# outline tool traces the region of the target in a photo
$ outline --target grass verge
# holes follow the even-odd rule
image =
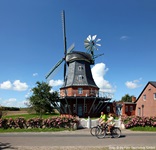
[[[13,115],[3,116],[2,118],[4,119],[9,118],[7,119],[11,118],[14,119],[22,117],[26,119],[27,120],[28,119],[35,118],[39,118],[40,117],[39,114],[20,114],[18,115]],[[54,113],[50,114],[45,114],[41,116],[43,117],[41,118],[46,119],[50,117],[55,117],[60,116],[60,114]]]
[[[147,131],[156,132],[156,127],[150,127],[148,126],[142,127],[138,126],[140,127],[134,127],[129,130],[136,131]]]
[[[39,128],[33,128],[31,129],[0,129],[0,133],[6,133],[10,132],[8,133],[13,132],[55,132],[66,131],[70,131],[68,129],[62,128],[43,128],[45,129]]]

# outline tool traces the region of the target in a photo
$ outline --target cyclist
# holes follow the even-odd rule
[[[111,114],[110,112],[109,117],[107,121],[108,125],[108,130],[110,133],[111,128],[116,125],[115,124],[115,123],[114,119],[113,114]]]
[[[99,119],[99,125],[103,125],[107,120],[107,115],[103,113],[105,112],[101,112],[101,115]]]

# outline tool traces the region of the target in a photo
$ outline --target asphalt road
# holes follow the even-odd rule
[[[69,131],[45,133],[6,133],[0,134],[0,149],[12,150],[16,149],[21,150],[33,150],[37,149],[38,150],[43,149],[41,150],[61,149],[65,149],[63,150],[72,149],[76,150],[81,149],[105,149],[103,148],[110,149],[156,149],[156,133],[148,132],[134,132],[127,130],[122,130],[122,136],[119,138],[113,138],[107,137],[103,139],[98,139],[97,137],[93,136],[90,135],[89,129],[81,129],[83,130]]]

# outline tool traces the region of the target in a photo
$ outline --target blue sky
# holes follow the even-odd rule
[[[155,61],[156,51],[156,0],[84,0],[65,0],[67,1],[59,0],[0,0],[0,85],[0,105],[7,106],[25,107],[24,103],[31,94],[31,90],[37,81],[46,81],[45,76],[48,72],[63,56],[63,41],[62,26],[61,11],[65,10],[66,17],[67,47],[68,47],[73,43],[75,43],[75,50],[86,51],[84,47],[84,40],[90,35],[98,35],[96,36],[102,40],[99,42],[102,46],[94,53],[99,54],[104,53],[104,55],[96,59],[96,65],[92,67],[93,75],[100,89],[104,91],[113,93],[114,96],[112,100],[119,100],[126,94],[133,95],[138,97],[146,84],[150,81],[156,81]],[[51,79],[50,83],[53,87],[53,90],[58,90],[63,78],[62,67],[61,67]],[[102,83],[98,83],[99,79],[101,79]]]

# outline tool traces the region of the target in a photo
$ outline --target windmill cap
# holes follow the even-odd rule
[[[78,51],[74,51],[72,52],[67,54],[66,57],[66,61],[67,63],[78,60],[82,60],[87,61],[87,62],[92,63],[93,61],[91,54],[83,52]]]

